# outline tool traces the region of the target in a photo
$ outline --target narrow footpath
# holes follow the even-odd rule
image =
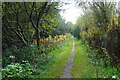
[[[72,35],[73,43],[73,47],[68,60],[66,63],[66,65],[64,69],[63,74],[62,73],[61,78],[71,78],[71,72],[73,64],[73,62],[75,51],[75,46],[74,37]]]

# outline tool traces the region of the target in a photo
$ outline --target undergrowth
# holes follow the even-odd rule
[[[119,79],[120,75],[119,71],[120,73],[120,67],[119,69],[120,65],[119,63],[117,64],[118,70],[117,69],[115,66],[115,65],[112,64],[110,56],[103,51],[100,51],[99,53],[98,49],[93,49],[93,48],[89,46],[87,42],[85,43],[84,43],[81,41],[82,44],[81,45],[85,44],[84,45],[84,46],[88,53],[88,55],[87,55],[91,60],[88,62],[93,65],[96,71],[96,75],[97,73],[96,77],[99,78],[107,78],[112,79],[110,78],[115,78]],[[104,57],[102,56],[105,55]]]
[[[58,69],[62,69],[64,67],[65,63],[68,58],[68,56],[71,50],[71,48],[72,47],[68,46],[72,44],[72,38],[70,38],[72,37],[68,38],[68,40],[62,42],[58,45],[55,48],[54,44],[53,47],[49,48],[43,45],[42,47],[41,45],[41,48],[42,54],[38,52],[37,47],[35,46],[28,46],[20,48],[18,48],[15,46],[11,47],[13,48],[8,49],[7,48],[5,52],[4,50],[3,59],[3,64],[4,62],[3,66],[2,73],[3,71],[2,78],[6,79],[9,78],[39,78],[44,77],[44,78],[48,77],[48,78],[50,77],[57,77],[61,75],[61,71]],[[50,69],[52,69],[53,73],[52,73]],[[23,65],[23,62],[27,62],[25,63]],[[54,66],[50,66],[53,64],[54,64]],[[53,75],[54,72],[55,73],[54,76]],[[55,71],[58,70],[57,72]],[[54,67],[55,65],[55,69]],[[49,72],[49,76],[48,74]],[[56,75],[57,74],[59,75]]]

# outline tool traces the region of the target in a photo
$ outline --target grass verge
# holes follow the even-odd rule
[[[75,54],[73,64],[73,68],[71,74],[73,79],[74,78],[96,78],[96,74],[95,69],[89,62],[90,60],[87,56],[88,53],[86,45],[83,44],[81,40],[77,41],[75,38]]]
[[[50,62],[51,63],[44,65],[48,68],[40,74],[40,78],[60,78],[61,74],[62,76],[63,70],[64,68],[67,60],[68,60],[70,53],[72,49],[72,37],[69,37],[71,38],[62,45],[64,46],[59,49],[57,49],[51,52],[50,54],[54,54],[54,56],[50,61]]]

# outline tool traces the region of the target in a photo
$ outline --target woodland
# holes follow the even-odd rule
[[[5,79],[14,78],[18,79],[19,78],[25,79],[28,78],[59,78],[63,74],[63,70],[69,57],[72,48],[73,38],[75,42],[75,54],[73,62],[73,66],[71,72],[71,78],[113,78],[120,79],[120,13],[119,4],[115,2],[99,2],[101,1],[95,2],[94,0],[91,2],[80,2],[75,0],[77,6],[81,7],[85,13],[78,17],[76,23],[74,24],[71,22],[67,22],[59,13],[62,9],[60,7],[68,3],[54,2],[2,2],[2,58],[1,62],[2,66],[1,72],[1,77]]]

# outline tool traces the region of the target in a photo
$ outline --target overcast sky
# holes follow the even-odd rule
[[[83,12],[81,8],[76,6],[76,4],[74,0],[64,0],[64,2],[70,3],[66,5],[63,5],[62,9],[65,9],[65,11],[60,11],[61,16],[64,18],[65,18],[66,22],[73,22],[71,23],[75,24],[78,17],[82,14],[83,14]],[[115,2],[119,2],[120,0],[114,0]],[[87,0],[89,1],[91,0]],[[109,1],[111,0],[107,0]]]
[[[74,0],[71,0],[68,2],[69,4],[63,6],[62,9],[65,9],[65,11],[60,11],[61,16],[66,19],[66,22],[68,22],[68,21],[73,23],[74,25],[76,21],[76,20],[78,17],[79,16],[83,13],[81,8],[78,8],[76,5]]]

